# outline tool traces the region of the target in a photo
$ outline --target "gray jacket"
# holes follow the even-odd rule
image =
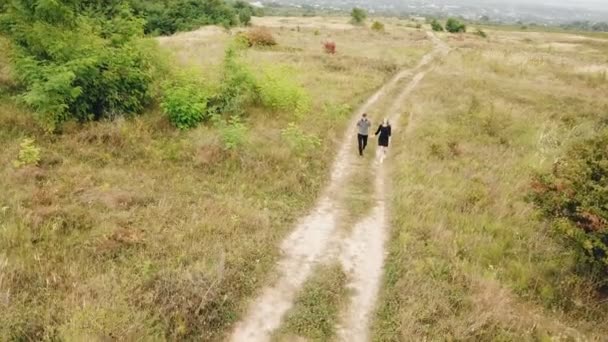
[[[369,136],[369,129],[371,125],[371,122],[366,118],[361,118],[357,123],[358,130],[358,134],[367,136],[368,134]]]

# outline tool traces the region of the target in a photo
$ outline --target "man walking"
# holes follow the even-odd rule
[[[369,130],[371,123],[367,118],[367,114],[363,112],[362,118],[357,122],[358,132],[358,141],[359,153],[361,157],[367,145]]]

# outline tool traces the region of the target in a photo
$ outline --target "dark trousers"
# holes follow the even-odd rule
[[[358,140],[359,154],[362,155],[365,148],[366,148],[368,139],[368,135],[366,135],[358,134]]]

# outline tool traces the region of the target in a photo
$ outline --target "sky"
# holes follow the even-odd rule
[[[595,9],[608,10],[608,0],[492,0],[489,2],[496,2],[510,4],[510,3],[525,4],[529,4],[548,5],[564,7],[572,7],[583,8],[592,10]],[[481,2],[485,2],[482,0],[478,1]]]

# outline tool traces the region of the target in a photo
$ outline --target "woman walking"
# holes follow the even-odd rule
[[[386,156],[386,155],[391,135],[391,127],[389,121],[385,118],[382,123],[378,128],[375,135],[379,135],[378,142],[379,148],[381,151],[380,160],[381,164]]]

